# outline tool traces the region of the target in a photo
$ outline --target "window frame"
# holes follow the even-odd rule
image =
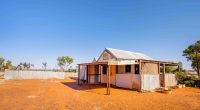
[[[131,73],[132,67],[131,69],[131,65],[125,65],[125,73]],[[128,70],[128,68],[129,68],[129,69]]]
[[[135,74],[139,74],[138,75],[140,74],[139,65],[140,64],[135,64]],[[136,69],[137,69],[137,70],[136,71]]]
[[[107,74],[107,66],[102,66],[103,69],[102,74],[105,74],[103,75]]]

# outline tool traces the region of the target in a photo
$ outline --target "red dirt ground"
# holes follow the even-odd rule
[[[172,94],[166,94],[154,92],[155,93],[140,93],[135,91],[127,90],[112,88],[110,96],[106,95],[105,96],[106,88],[102,86],[92,86],[86,85],[78,86],[76,82],[71,79],[60,80],[52,79],[47,80],[0,80],[0,110],[200,110],[200,89],[194,88],[189,88],[177,89],[173,90]]]

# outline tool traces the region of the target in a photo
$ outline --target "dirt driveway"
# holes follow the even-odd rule
[[[47,80],[0,80],[0,110],[200,110],[200,89],[194,88],[189,88],[177,89],[173,90],[172,94],[152,93],[140,93],[135,91],[118,89],[112,88],[110,96],[105,95],[106,89],[102,86],[90,86],[86,85],[82,86],[78,86],[76,82],[71,79],[60,80],[52,79]]]

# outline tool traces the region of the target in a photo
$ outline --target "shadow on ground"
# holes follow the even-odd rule
[[[83,91],[88,92],[99,94],[107,95],[106,92],[106,87],[107,88],[106,84],[80,84],[79,86],[77,82],[60,82],[66,86],[71,88],[75,90],[79,90]],[[114,89],[122,90],[131,91],[137,91],[135,90],[122,88],[114,86],[111,85],[111,88]],[[100,92],[96,89],[103,89],[104,87],[105,91],[105,92],[103,91]]]
[[[84,84],[78,85],[77,82],[62,82],[63,85],[64,83],[64,85],[76,90],[89,90],[94,89],[107,88],[105,87],[107,86],[103,85],[98,84],[100,85],[90,84]]]
[[[75,90],[79,90],[92,93],[103,95],[106,95],[106,89],[105,88],[107,87],[105,85],[101,84],[84,84],[78,85],[78,83],[76,82],[62,82],[62,84],[64,84],[66,86],[71,88]],[[101,89],[104,88],[105,90],[105,91],[104,94],[101,90],[101,92],[99,92],[95,89]]]
[[[70,77],[70,79],[78,81],[77,80],[79,79],[76,77]]]

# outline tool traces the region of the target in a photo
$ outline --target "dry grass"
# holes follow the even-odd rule
[[[1,98],[0,105],[0,110],[200,110],[200,89],[194,88],[190,88],[176,89],[172,91],[172,94],[152,93],[140,93],[135,91],[119,89],[112,88],[110,96],[105,95],[106,89],[102,86],[91,86],[87,85],[79,86],[77,84],[74,80],[70,79],[60,80],[51,79],[49,80],[7,80],[3,82],[5,83],[0,84],[0,94]]]

